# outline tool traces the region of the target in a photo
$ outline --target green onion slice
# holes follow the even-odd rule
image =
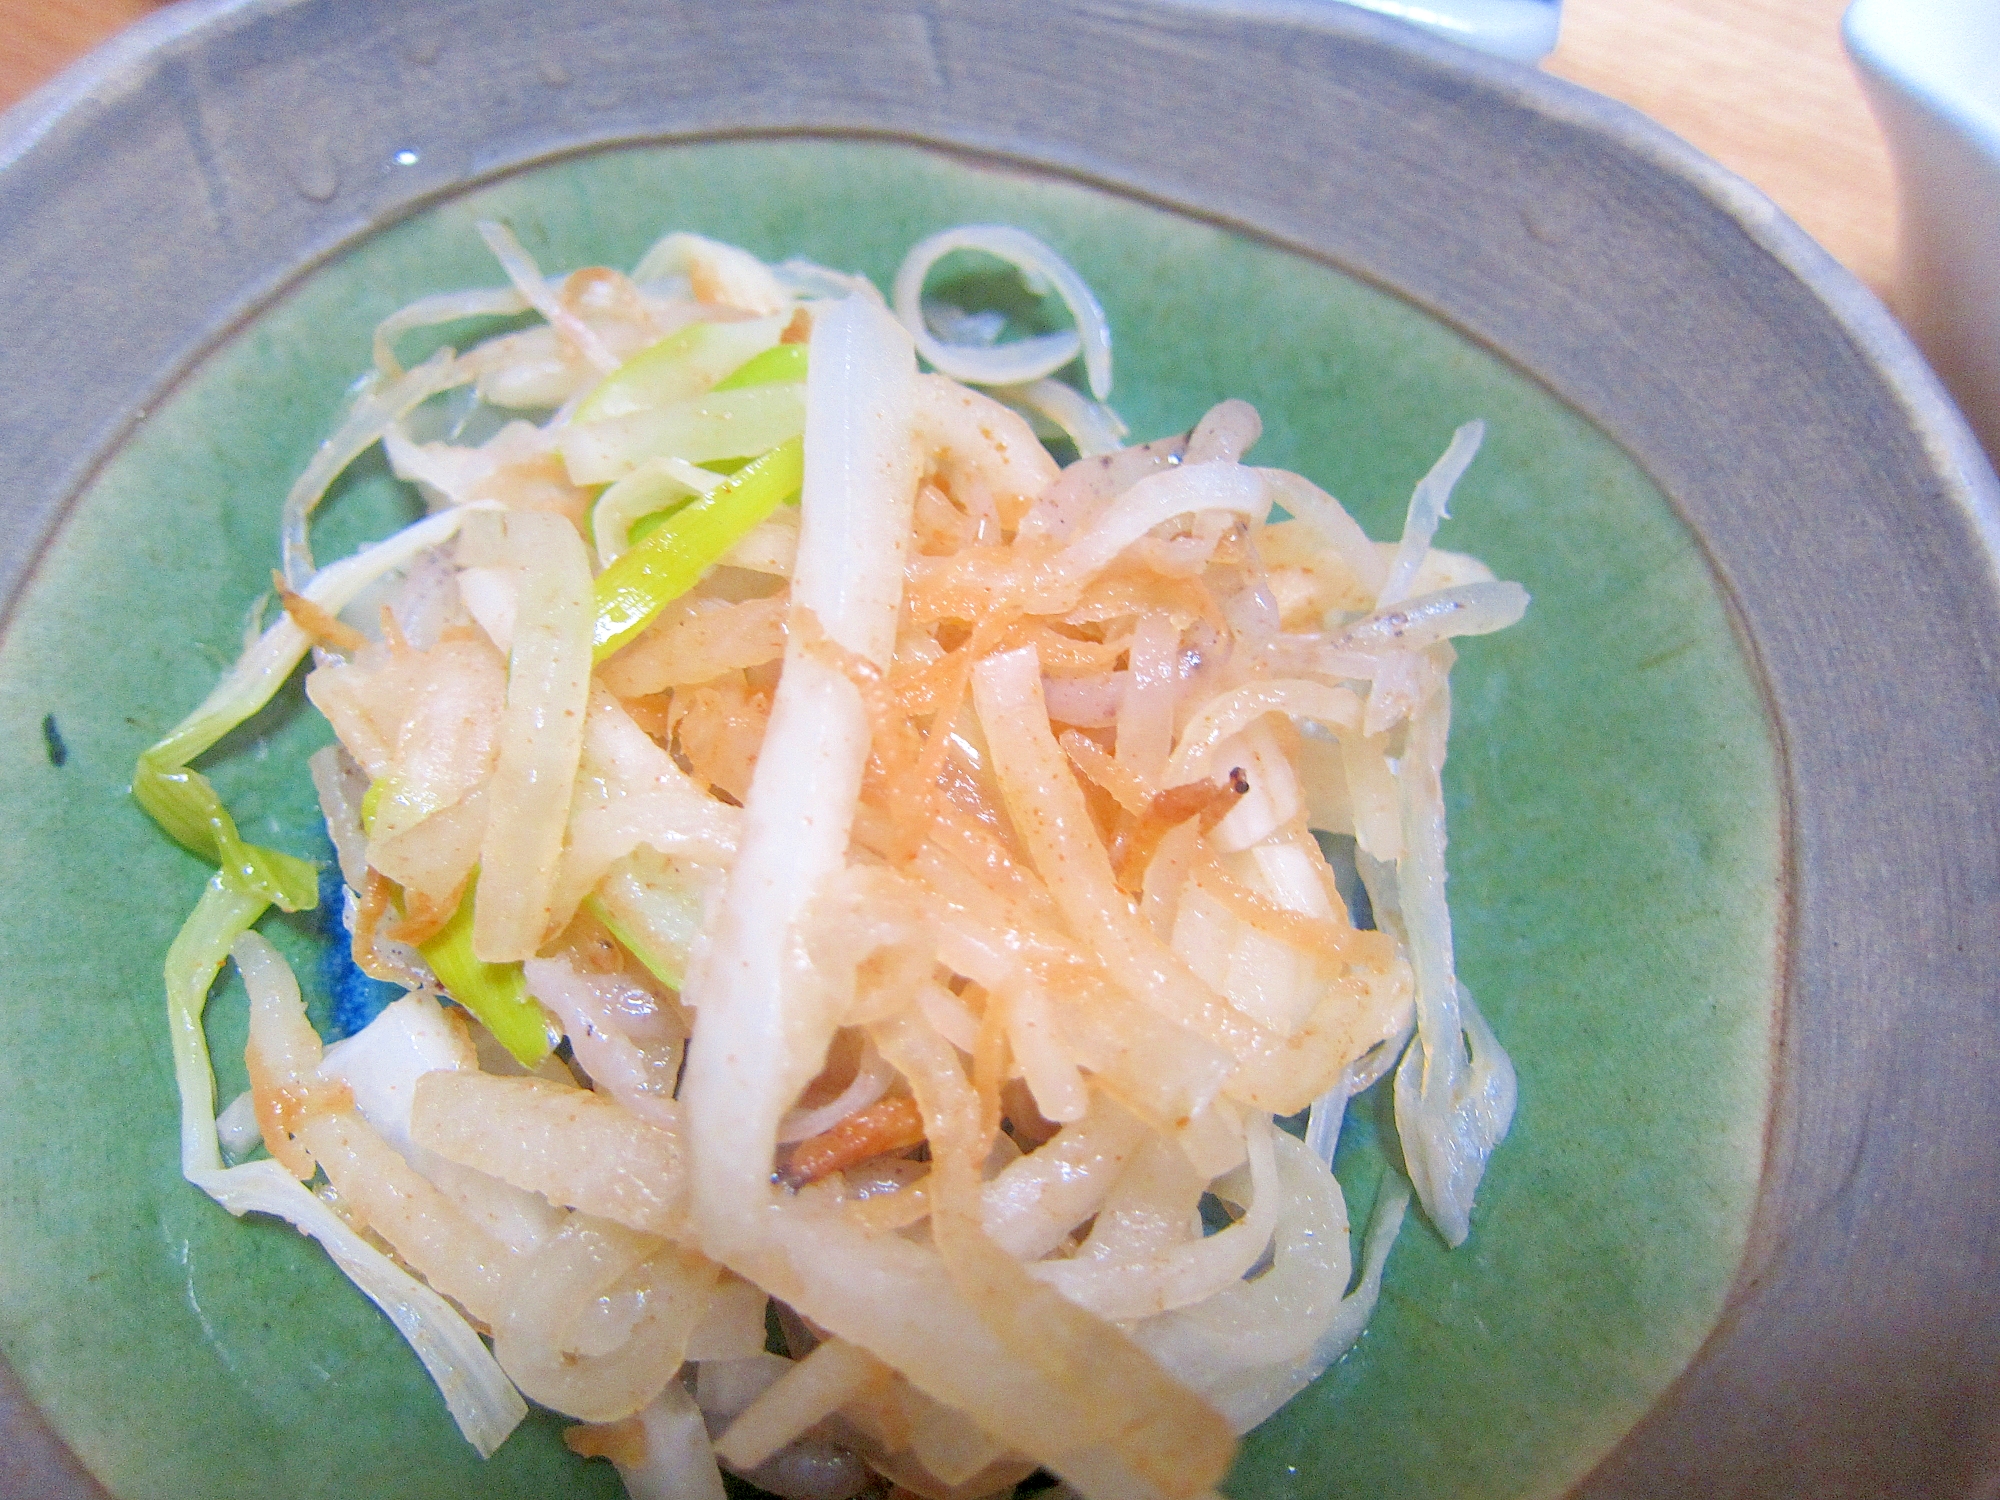
[[[542,1007],[529,995],[521,963],[487,963],[473,952],[474,879],[469,880],[456,912],[440,931],[419,947],[451,997],[478,1018],[523,1066],[531,1068],[548,1056],[557,1038]]]
[[[724,554],[784,502],[798,494],[803,482],[803,438],[796,436],[773,448],[705,496],[680,508],[607,567],[594,582],[596,617],[593,640],[593,661],[600,662],[631,641],[671,602],[691,588]]]

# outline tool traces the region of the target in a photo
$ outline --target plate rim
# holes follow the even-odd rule
[[[1586,1496],[1651,1493],[1761,1493],[1765,1487],[1859,1494],[1852,1470],[1827,1460],[1837,1446],[1859,1444],[1861,1419],[1882,1416],[1847,1404],[1814,1416],[1798,1394],[1780,1398],[1774,1387],[1822,1373],[1827,1352],[1784,1325],[1830,1290],[1853,1285],[1855,1268],[1798,1243],[1811,1218],[1837,1211],[1884,1247],[1903,1247],[1882,1204],[1856,1203],[1855,1181],[1885,1192],[1894,1169],[1922,1160],[1919,1121],[1904,1119],[1870,1148],[1866,1121],[1834,1120],[1854,1160],[1838,1172],[1800,1160],[1829,1119],[1804,1079],[1853,1081],[1854,1069],[1826,1058],[1823,1032],[1842,1015],[1823,991],[1843,990],[1828,948],[1829,927],[1861,915],[1856,891],[1824,877],[1831,837],[1820,804],[1851,813],[1855,786],[1806,785],[1813,776],[1845,765],[1803,715],[1814,699],[1797,670],[1798,650],[1736,586],[1730,560],[1744,545],[1690,511],[1685,484],[1672,483],[1590,403],[1432,297],[1371,266],[1241,216],[1192,203],[1133,180],[1085,166],[1074,146],[1061,158],[982,145],[989,121],[938,121],[945,136],[775,123],[772,134],[872,134],[1018,162],[1239,228],[1387,287],[1498,352],[1589,417],[1658,482],[1707,557],[1766,702],[1783,802],[1785,880],[1771,1105],[1763,1179],[1742,1266],[1716,1326],[1681,1377],[1576,1490]],[[1979,637],[1960,656],[1974,659],[2000,628],[1994,578],[2000,553],[2000,484],[1957,409],[1907,337],[1871,293],[1757,191],[1636,112],[1560,80],[1462,49],[1378,15],[1292,0],[1204,3],[1199,0],[1051,0],[1036,12],[1047,33],[1091,25],[1227,38],[1249,49],[1367,57],[1416,92],[1445,79],[1472,90],[1477,102],[1586,138],[1688,199],[1681,212],[1742,236],[1785,290],[1803,291],[1887,406],[1872,417],[1901,423],[1895,437],[1921,454],[1926,484],[1913,524],[1930,544],[1970,550],[1953,594],[1919,601],[1941,617],[1952,604],[1976,608]],[[325,23],[340,0],[184,0],[138,24],[0,118],[0,195],[74,146],[81,129],[135,113],[161,94],[200,87],[173,68],[247,28]],[[455,179],[389,193],[331,234],[308,240],[277,273],[238,279],[233,299],[185,332],[171,359],[148,369],[142,403],[175,386],[231,329],[328,256],[458,188],[572,152],[716,133],[668,129],[574,139]],[[99,428],[94,445],[32,495],[15,544],[0,555],[7,624],[31,566],[77,495],[129,434],[130,424]],[[865,24],[908,18],[931,37],[971,23],[946,0],[827,0],[818,10]],[[1944,849],[1972,890],[1992,891],[1994,860],[1966,834]],[[1944,966],[1954,1003],[1970,999],[1991,943]],[[1909,1466],[1907,1444],[1868,1447],[1871,1475],[1892,1463],[1924,1486],[1934,1469]],[[1714,1452],[1758,1435],[1769,1441],[1765,1459],[1752,1468],[1717,1460]],[[1971,1441],[1989,1448],[2000,1431],[2000,1403],[1985,1401]],[[1907,1013],[1979,1025],[1969,1004],[1907,1007]],[[1990,709],[1957,714],[1990,749],[1998,716]],[[1958,1225],[1984,1230],[1984,1266],[2000,1264],[1993,1228],[1961,1212]],[[1912,817],[1945,789],[1936,781],[1901,797]],[[1955,1172],[1997,1158],[1991,1150],[1952,1161]],[[1898,1084],[1931,1086],[1884,1059]],[[1916,1100],[1940,1124],[1935,1089]],[[1956,1309],[1998,1311],[1993,1295]],[[231,101],[212,88],[203,104],[227,110]],[[1860,956],[1877,978],[1886,966],[1878,953]],[[1900,750],[1923,749],[1922,736],[1902,735]],[[2000,1118],[2000,1103],[1980,1103],[1986,1122]],[[1906,960],[1913,938],[1884,949]],[[1933,904],[1928,915],[1950,928],[1949,912]],[[1994,814],[1991,796],[1964,810]],[[12,248],[0,232],[0,265]]]

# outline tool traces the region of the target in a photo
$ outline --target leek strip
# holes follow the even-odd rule
[[[473,381],[476,371],[456,360],[449,348],[391,382],[369,379],[341,426],[321,444],[288,493],[282,509],[280,534],[282,567],[288,587],[303,593],[315,575],[308,530],[310,515],[337,477],[358,457],[383,438],[392,426],[430,397]]]
[[[572,424],[562,435],[561,455],[574,485],[602,484],[621,478],[650,457],[673,455],[695,463],[754,457],[803,431],[805,397],[801,383],[751,385],[707,394],[602,420]]]
[[[249,929],[271,903],[268,898],[235,890],[219,872],[211,880],[167,952],[164,976],[176,1078],[181,1104],[181,1148],[183,1173],[193,1182],[201,1172],[221,1172],[222,1161],[215,1128],[214,1083],[202,1021],[208,992],[236,939]]]
[[[692,324],[630,357],[600,383],[575,412],[575,422],[599,421],[699,396],[776,344],[788,319],[780,314],[750,321],[731,323],[707,322]]]
[[[465,1438],[484,1457],[490,1457],[528,1412],[525,1402],[467,1321],[443,1298],[374,1249],[307,1188],[286,1176],[276,1161],[260,1160],[226,1170],[202,1173],[192,1180],[232,1214],[260,1212],[283,1218],[303,1234],[318,1241],[347,1277],[385,1314],[414,1351],[437,1386]]]
[[[518,291],[507,289],[457,291],[421,298],[393,312],[378,323],[373,336],[373,352],[377,370],[383,378],[393,380],[405,372],[395,353],[395,342],[404,332],[477,317],[507,317],[527,311],[529,303]]]
[[[1100,303],[1085,280],[1047,244],[1023,230],[1003,225],[968,225],[949,229],[926,238],[908,252],[894,279],[891,298],[898,316],[912,335],[919,353],[938,371],[973,385],[1016,385],[1052,374],[1081,353],[1092,395],[1101,401],[1108,395],[1113,381],[1109,325]],[[1015,267],[1032,293],[1039,295],[1051,286],[1067,306],[1077,327],[997,345],[945,343],[933,334],[922,309],[922,289],[931,269],[947,255],[960,250],[980,251]]]
[[[711,566],[783,502],[799,492],[804,476],[804,439],[795,437],[779,445],[703,497],[685,506],[604,570],[593,584],[596,616],[593,638],[593,662],[600,662],[633,639],[666,605],[695,585]]]
[[[1044,377],[1020,385],[997,387],[989,393],[1013,407],[1022,408],[1052,424],[1071,440],[1080,457],[1087,458],[1118,452],[1130,429],[1120,416],[1108,406],[1090,399],[1062,382]]]
[[[212,785],[188,764],[262,709],[305,655],[310,639],[286,614],[259,637],[193,712],[138,758],[131,789],[136,802],[175,840],[223,869],[223,879],[244,895],[260,894],[287,910],[309,909],[317,903],[317,873],[307,861],[243,842]],[[301,591],[308,602],[336,615],[370,584],[456,533],[465,511],[453,510],[429,517],[316,574]]]
[[[764,350],[718,382],[713,389],[718,392],[758,385],[800,382],[807,378],[809,345],[803,343],[789,344],[780,343]]]
[[[575,348],[582,358],[601,374],[610,375],[620,363],[597,332],[553,293],[534,260],[505,224],[481,220],[474,226],[489,250],[501,264],[518,293]]]
[[[317,868],[306,860],[242,840],[234,822],[205,776],[185,767],[167,769],[143,754],[135,768],[131,791],[136,800],[175,840],[219,865],[219,878],[239,892],[257,894],[289,911],[309,909],[317,904]]]
[[[607,567],[689,499],[712,492],[721,482],[720,476],[676,458],[657,458],[648,460],[601,492],[591,509],[592,538],[599,568]]]
[[[453,918],[419,949],[451,997],[478,1018],[523,1066],[532,1068],[549,1054],[557,1038],[543,1009],[528,993],[521,963],[487,963],[476,956],[473,944],[475,905],[473,882],[469,882]]]
[[[628,925],[615,917],[598,895],[593,894],[585,897],[581,904],[588,913],[603,925],[613,938],[644,966],[649,973],[676,992],[681,989],[685,977],[684,966],[673,963],[668,957],[640,939]]]
[[[526,1414],[526,1405],[472,1328],[448,1303],[373,1248],[275,1161],[262,1160],[224,1169],[215,1126],[213,1074],[201,1020],[208,992],[231,946],[269,906],[267,900],[232,890],[219,873],[210,883],[169,950],[164,969],[182,1121],[183,1175],[235,1216],[254,1211],[278,1216],[321,1243],[345,1274],[390,1318],[435,1380],[463,1434],[484,1457],[494,1452]]]

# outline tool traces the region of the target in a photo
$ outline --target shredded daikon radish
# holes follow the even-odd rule
[[[532,1401],[574,1418],[570,1448],[614,1463],[632,1496],[720,1497],[721,1469],[786,1499],[985,1500],[1043,1468],[1083,1500],[1207,1500],[1245,1432],[1339,1359],[1369,1319],[1411,1190],[1448,1243],[1473,1232],[1473,1194],[1515,1107],[1513,1065],[1459,978],[1445,891],[1443,782],[1454,644],[1519,620],[1526,591],[1431,543],[1484,430],[1468,423],[1415,490],[1400,540],[1379,544],[1310,480],[1244,463],[1264,424],[1248,402],[1221,401],[1181,433],[1122,448],[1102,307],[1049,245],[996,225],[943,231],[912,250],[887,305],[864,279],[675,232],[628,277],[599,267],[547,278],[506,228],[479,226],[513,286],[426,296],[377,325],[375,371],[281,507],[284,617],[256,638],[202,706],[140,761],[134,796],[216,872],[167,957],[184,1175],[234,1212],[273,1212],[316,1238],[412,1342],[474,1446],[491,1453]],[[412,992],[324,1050],[289,970],[252,928],[269,906],[310,906],[318,873],[298,856],[246,844],[194,761],[268,701],[313,646],[308,692],[340,742],[311,761],[357,965]],[[313,572],[305,526],[337,474],[376,441],[435,514],[347,561]],[[1068,304],[1077,329],[1007,342],[1001,314],[923,302],[928,272],[954,250],[992,253]],[[1357,1256],[1333,1162],[1349,1101],[1388,1076],[1409,1183],[1390,1173]],[[225,1170],[201,1010],[232,952],[250,990],[249,1092],[225,1113],[232,1156],[269,1152]],[[531,313],[542,320],[400,373],[397,336],[450,321]],[[1378,930],[1357,929],[1343,892],[1358,871]],[[1352,838],[1346,887],[1311,830]],[[1083,456],[1064,470],[1035,435],[1060,429]],[[1053,378],[1081,353],[1089,394]],[[1274,1119],[1310,1109],[1303,1144]],[[768,1311],[791,1354],[765,1352]]]
[[[590,576],[583,546],[573,527],[555,517],[533,512],[509,515],[502,555],[525,575],[511,641],[505,713],[481,855],[473,946],[488,963],[515,961],[531,956],[540,948],[552,912],[561,842],[584,737],[584,715],[589,688]]]

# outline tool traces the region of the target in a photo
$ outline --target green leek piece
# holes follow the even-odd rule
[[[800,381],[781,384],[761,384],[716,391],[598,421],[573,422],[560,439],[560,451],[572,483],[585,486],[620,480],[650,458],[673,456],[698,465],[717,459],[753,457],[804,431],[806,387]]]
[[[783,502],[798,494],[803,482],[803,438],[792,438],[778,445],[704,497],[681,508],[598,575],[593,587],[596,609],[593,660],[599,663],[630,641],[673,600],[694,586],[713,564]]]
[[[473,949],[475,871],[451,920],[419,948],[452,998],[477,1017],[524,1067],[532,1068],[548,1056],[556,1040],[542,1007],[529,995],[521,963],[492,964],[478,958]]]
[[[599,421],[690,398],[710,390],[717,381],[775,343],[789,318],[781,314],[740,323],[693,323],[631,357],[605,378],[578,408],[573,419],[579,422]]]
[[[613,915],[599,897],[595,894],[584,897],[583,907],[608,930],[615,940],[636,958],[651,974],[676,992],[681,988],[685,976],[683,967],[666,954],[657,950],[636,935],[631,928]]]
[[[592,536],[602,563],[613,560],[645,534],[639,528],[651,529],[667,516],[714,486],[712,477],[704,487],[683,477],[694,467],[677,460],[654,458],[640,464],[633,472],[606,487],[596,498],[591,513]],[[698,481],[706,471],[693,470]]]
[[[681,506],[674,506],[652,512],[635,521],[628,532],[628,543],[635,546],[678,512]]]
[[[787,344],[780,343],[762,351],[716,384],[714,390],[723,391],[756,385],[804,381],[807,373],[809,346],[803,343]]]
[[[271,903],[262,893],[251,894],[234,889],[222,871],[210,879],[200,899],[169,947],[163,970],[175,1073],[181,1106],[182,1171],[192,1179],[200,1171],[219,1171],[222,1167],[215,1126],[215,1083],[202,1019],[209,992],[236,938],[251,928]]]
[[[294,856],[244,841],[212,785],[204,776],[171,758],[172,740],[167,740],[143,753],[135,766],[131,789],[136,802],[176,841],[219,867],[219,879],[238,894],[260,897],[288,911],[311,909],[318,903],[318,876],[316,866]]]

